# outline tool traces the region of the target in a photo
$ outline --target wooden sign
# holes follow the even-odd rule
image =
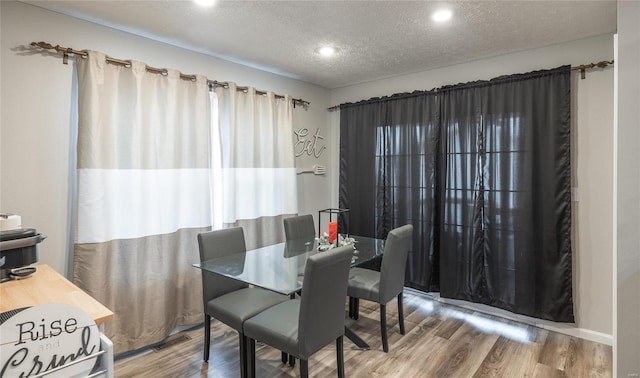
[[[52,378],[59,378],[86,377],[95,366],[100,350],[100,333],[97,326],[90,316],[80,308],[65,304],[54,303],[25,308],[16,312],[0,325],[0,354],[1,364],[0,377],[26,377],[49,372],[45,377]]]

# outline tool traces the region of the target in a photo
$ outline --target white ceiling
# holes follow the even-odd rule
[[[511,52],[550,45],[616,31],[616,1],[327,1],[218,1],[213,8],[203,8],[188,0],[124,1],[69,1],[23,1],[45,8],[235,62],[330,88],[335,88],[407,73],[417,72]],[[438,24],[431,20],[431,12],[444,6],[449,7],[455,15],[448,23]],[[328,59],[313,52],[322,44],[332,44],[340,49],[337,55]]]

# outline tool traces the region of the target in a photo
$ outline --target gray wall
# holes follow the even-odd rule
[[[617,228],[616,232],[617,250],[617,297],[614,351],[614,375],[618,377],[638,377],[640,373],[640,147],[640,1],[618,1],[618,55],[616,63],[618,71],[618,86],[617,90],[618,102],[617,112],[618,120],[617,181]]]

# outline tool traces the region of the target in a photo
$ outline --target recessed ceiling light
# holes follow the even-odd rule
[[[201,6],[206,7],[210,7],[214,5],[216,1],[217,0],[193,0],[195,3]]]
[[[452,11],[448,9],[442,9],[433,13],[432,18],[434,21],[441,22],[449,20],[452,16]]]
[[[322,46],[315,50],[317,53],[323,56],[330,56],[334,55],[337,51],[337,48],[336,48],[332,46]]]

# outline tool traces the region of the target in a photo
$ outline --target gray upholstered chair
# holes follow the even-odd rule
[[[286,241],[288,242],[285,248],[285,257],[295,256],[300,251],[313,246],[315,239],[316,233],[313,215],[307,214],[290,217],[283,220]],[[294,367],[295,364],[295,358],[289,355],[289,364]],[[300,274],[304,274],[304,267],[300,267]],[[296,293],[292,293],[290,297],[294,299]],[[283,351],[283,364],[285,361],[285,355]],[[307,242],[312,244],[309,246],[305,245]],[[300,289],[296,294],[301,295]]]
[[[307,260],[303,282],[304,295],[298,300],[292,300],[269,308],[244,323],[244,332],[249,341],[250,373],[255,374],[255,339],[300,359],[300,377],[308,377],[308,359],[316,352],[335,340],[337,349],[337,369],[339,377],[344,377],[343,341],[345,320],[344,305],[347,289],[347,282],[353,251],[351,246],[337,248],[311,256]]]
[[[286,240],[307,239],[315,239],[316,233],[313,216],[309,214],[305,215],[301,215],[283,219]]]
[[[309,215],[300,215],[287,218],[283,220],[285,236],[287,243],[284,254],[285,257],[290,257],[298,255],[302,251],[307,251],[312,248],[315,241],[315,227],[312,215],[308,214]]]
[[[245,283],[202,270],[203,297],[204,309],[204,361],[208,361],[210,345],[210,326],[212,317],[234,329],[239,333],[241,377],[245,377],[247,373],[247,340],[243,333],[243,323],[251,317],[272,306],[290,300],[287,296],[277,294],[267,290],[251,287]],[[198,242],[201,262],[214,258],[247,251],[242,227],[232,228],[212,231],[198,234]]]
[[[285,236],[287,243],[284,253],[285,257],[289,257],[297,255],[302,250],[312,247],[315,239],[316,233],[313,215],[307,214],[290,217],[283,220]],[[290,355],[288,359],[291,366],[295,366],[295,359]],[[282,361],[285,362],[286,355],[283,351]],[[294,299],[296,293],[292,293],[289,298]],[[304,267],[300,267],[300,274],[303,274]],[[309,246],[305,245],[307,241],[310,245]],[[301,294],[300,289],[297,294]]]
[[[354,319],[358,319],[359,298],[375,302],[380,305],[380,322],[383,347],[384,352],[388,352],[388,347],[386,317],[386,304],[397,296],[400,333],[405,335],[402,298],[404,285],[406,264],[409,248],[412,239],[413,225],[405,225],[389,232],[385,245],[380,272],[361,268],[352,268],[349,275],[348,295],[349,299],[349,316]]]

